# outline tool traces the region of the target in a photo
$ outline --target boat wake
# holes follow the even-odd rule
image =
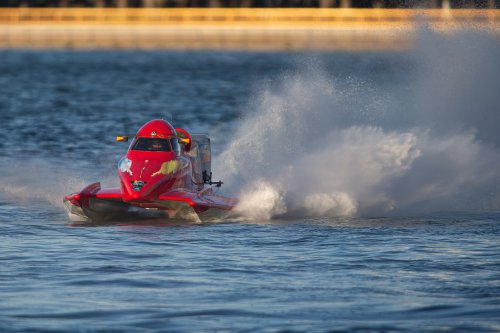
[[[216,160],[215,173],[222,176],[240,201],[236,211],[252,219],[266,219],[278,216],[373,216],[395,214],[417,214],[436,211],[490,210],[500,209],[500,130],[500,95],[496,92],[500,83],[500,44],[498,40],[478,33],[464,33],[450,37],[439,36],[424,30],[415,49],[401,56],[399,70],[407,73],[397,81],[374,72],[372,81],[333,75],[317,61],[305,61],[296,73],[287,74],[258,93],[246,109],[246,115],[229,146]],[[375,72],[379,69],[375,61],[362,70]]]
[[[30,203],[35,201],[47,203],[57,207],[64,207],[62,198],[69,190],[75,190],[84,186],[91,180],[96,178],[95,173],[96,169],[91,171],[75,167],[70,161],[53,160],[37,158],[26,158],[22,159],[6,158],[0,162],[0,169],[3,173],[0,177],[0,191],[6,198],[20,202]],[[103,183],[111,185],[115,183],[114,175],[108,170],[103,170],[108,173],[102,175]]]

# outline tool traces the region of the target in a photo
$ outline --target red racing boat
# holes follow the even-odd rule
[[[121,188],[101,188],[100,183],[90,184],[81,191],[64,197],[64,203],[71,218],[86,221],[101,221],[124,218],[142,211],[157,211],[171,218],[189,218],[197,217],[203,220],[229,212],[236,204],[236,200],[216,194],[223,182],[212,182],[210,138],[206,135],[192,134],[181,128],[174,128],[168,121],[157,119],[149,122],[142,126],[134,137],[126,154],[119,162],[118,171]],[[129,136],[119,136],[116,141],[129,141]]]

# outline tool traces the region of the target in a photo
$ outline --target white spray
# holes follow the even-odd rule
[[[0,192],[12,200],[28,202],[35,201],[42,201],[58,207],[63,207],[63,197],[73,192],[77,192],[96,179],[100,179],[104,186],[116,186],[116,181],[111,174],[96,176],[84,171],[80,169],[74,169],[72,165],[67,163],[64,164],[59,161],[52,161],[44,159],[30,158],[22,159],[5,159],[1,161],[0,168],[2,171],[2,177],[0,177]]]
[[[237,129],[234,140],[216,160],[216,170],[241,200],[236,210],[248,217],[259,219],[280,215],[321,216],[336,216],[404,214],[443,210],[463,210],[496,209],[500,207],[500,174],[497,169],[500,164],[500,95],[497,91],[500,84],[500,42],[483,34],[465,33],[452,37],[443,37],[424,30],[415,49],[409,53],[409,81],[398,87],[377,81],[377,87],[374,83],[334,79],[315,63],[294,74],[285,76],[277,88],[264,89],[247,108],[247,116]]]

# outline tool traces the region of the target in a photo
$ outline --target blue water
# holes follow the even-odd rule
[[[342,131],[366,123],[382,127],[383,134],[413,132],[414,123],[424,124],[432,136],[432,144],[419,144],[417,148],[425,154],[428,147],[455,137],[454,129],[432,126],[414,117],[406,122],[379,111],[390,105],[410,102],[404,97],[398,102],[390,97],[421,86],[410,79],[422,70],[419,63],[428,53],[353,53],[323,54],[251,53],[5,51],[0,53],[0,112],[3,119],[0,146],[0,331],[11,332],[372,332],[500,332],[500,223],[497,167],[470,161],[497,161],[497,137],[479,124],[477,137],[471,139],[477,154],[460,156],[464,167],[446,171],[456,177],[445,190],[415,194],[407,189],[430,181],[427,173],[390,169],[398,178],[369,178],[370,182],[387,181],[386,186],[367,186],[372,197],[390,197],[396,208],[387,211],[386,200],[366,202],[366,191],[341,184],[357,203],[356,210],[326,209],[302,210],[294,188],[272,182],[273,171],[280,162],[292,163],[288,155],[277,155],[260,176],[278,190],[287,209],[266,217],[247,215],[214,223],[153,219],[87,224],[70,223],[61,204],[61,197],[97,180],[116,185],[116,163],[127,147],[113,142],[115,134],[132,134],[145,122],[156,117],[172,118],[175,125],[212,135],[215,155],[232,153],[229,146],[249,123],[258,121],[251,114],[267,116],[258,101],[269,94],[290,102],[287,81],[297,82],[306,91],[311,73],[301,65],[307,63],[335,82],[343,95],[353,96],[351,106],[363,112],[346,115],[331,114]],[[406,170],[440,170],[430,154],[416,155]],[[371,108],[374,96],[386,98],[382,108]],[[499,105],[487,88],[485,92],[472,93],[492,97],[493,107]],[[239,189],[231,181],[224,186],[237,195]],[[370,143],[376,142],[382,134],[372,131]],[[416,93],[426,95],[426,102],[433,98],[425,88]],[[474,166],[475,182],[466,177]],[[225,178],[225,170],[219,166],[217,177]],[[450,124],[465,117],[448,116]],[[255,178],[259,168],[247,170]],[[329,101],[317,101],[319,110]],[[445,185],[433,179],[436,189]],[[228,180],[239,175],[228,171]],[[389,187],[389,183],[398,185],[399,191]],[[394,147],[403,146],[394,138]]]
[[[307,219],[254,223],[191,224],[161,225],[146,222],[86,228],[72,228],[65,225],[63,213],[38,205],[21,208],[8,203],[1,206],[2,228],[0,327],[3,331],[318,331],[400,332],[408,331],[496,332],[499,328],[499,214],[389,219]]]

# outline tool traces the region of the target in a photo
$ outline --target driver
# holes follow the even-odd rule
[[[151,143],[151,150],[156,151],[164,151],[164,144],[163,140],[153,140]]]

